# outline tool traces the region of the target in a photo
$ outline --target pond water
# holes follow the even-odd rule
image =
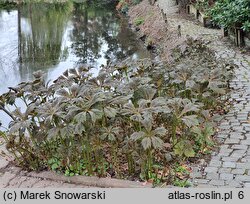
[[[118,16],[113,6],[104,7],[86,3],[78,3],[68,2],[63,4],[37,3],[33,3],[22,5],[17,8],[7,11],[0,8],[0,94],[8,91],[8,87],[12,87],[23,81],[27,81],[33,78],[33,71],[42,70],[46,73],[47,80],[51,79],[55,79],[67,69],[74,68],[83,64],[93,65],[92,71],[95,76],[98,72],[99,65],[105,64],[109,61],[123,60],[129,57],[134,59],[150,57],[150,53],[147,52],[141,43],[136,40],[136,36],[128,27],[127,20]],[[4,117],[0,112],[0,121],[5,121]]]
[[[122,60],[128,57],[137,58],[142,58],[150,56],[137,40],[133,33],[128,27],[126,19],[119,18],[111,6],[108,8],[98,7],[84,3],[75,3],[69,2],[62,4],[36,3],[23,5],[19,9],[10,11],[0,10],[0,93],[7,91],[8,87],[17,85],[19,82],[30,80],[34,71],[41,70],[46,71],[48,79],[55,79],[67,69],[76,67],[82,64],[87,64],[92,65],[97,69],[92,69],[95,75],[98,71],[98,67],[102,64],[106,64],[108,60],[116,61],[117,60]]]

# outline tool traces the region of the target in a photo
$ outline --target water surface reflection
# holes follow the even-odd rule
[[[98,68],[101,64],[106,64],[109,60],[114,61],[121,60],[130,57],[135,59],[149,57],[150,55],[136,39],[135,35],[128,27],[126,19],[119,18],[115,12],[113,7],[97,7],[89,3],[78,3],[69,2],[56,4],[44,3],[33,3],[22,5],[12,11],[0,10],[0,94],[8,91],[8,87],[12,87],[23,81],[27,81],[33,78],[32,75],[34,71],[41,70],[47,72],[47,79],[55,79],[67,69],[76,67],[82,64],[92,65],[94,68],[92,73],[97,74]],[[5,122],[6,118],[0,112],[0,120]]]

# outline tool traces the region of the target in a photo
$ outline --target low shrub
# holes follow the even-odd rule
[[[227,29],[229,28],[240,27],[245,31],[249,32],[250,30],[250,1],[248,0],[220,0],[216,1],[214,6],[209,10],[209,15],[211,16],[214,23],[222,27]]]

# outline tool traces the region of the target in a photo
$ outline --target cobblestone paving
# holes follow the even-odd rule
[[[231,110],[224,117],[219,126],[219,131],[216,137],[217,137],[222,144],[221,145],[219,151],[214,153],[208,165],[204,170],[203,176],[199,171],[199,168],[194,168],[193,179],[195,185],[209,187],[206,185],[218,187],[220,186],[241,187],[250,187],[250,79],[250,56],[245,55],[235,51],[231,50],[222,43],[215,42],[210,45],[212,49],[217,51],[218,56],[233,61],[238,67],[235,71],[235,75],[230,83],[230,87],[232,90],[230,99],[233,103]]]
[[[201,26],[201,23],[200,23],[192,18],[191,17],[189,21],[187,18],[182,18],[178,13],[178,6],[175,5],[175,0],[171,2],[163,0],[158,0],[157,6],[158,4],[159,8],[163,10],[166,15],[167,19],[167,26],[173,28],[178,29],[178,26],[180,26],[181,33],[182,37],[190,36],[193,37],[201,37],[206,39],[207,40],[212,40],[219,39],[221,36],[221,31],[219,30],[206,28]]]
[[[167,16],[169,25],[173,27],[181,26],[182,35],[196,37],[198,36],[210,42],[208,46],[216,52],[217,56],[228,60],[232,60],[238,67],[235,71],[235,77],[230,81],[231,95],[231,101],[233,105],[231,109],[220,123],[217,138],[221,143],[221,145],[218,152],[214,152],[210,161],[205,168],[202,165],[193,167],[192,177],[191,181],[193,186],[202,187],[250,187],[250,56],[242,54],[234,48],[230,48],[228,44],[221,39],[221,32],[218,30],[205,28],[192,21],[180,18],[178,14],[173,14],[178,10],[174,5],[172,9],[162,0],[158,0],[159,7],[164,10]]]
[[[218,152],[214,152],[210,162],[203,170],[201,166],[193,167],[192,180],[191,180],[194,186],[203,187],[250,187],[250,56],[242,54],[235,49],[229,48],[229,46],[220,39],[220,32],[221,31],[202,27],[192,21],[180,18],[176,13],[177,8],[164,4],[164,0],[158,0],[158,3],[162,9],[166,12],[170,26],[175,27],[181,24],[182,35],[187,35],[195,37],[199,36],[211,42],[209,46],[216,51],[218,57],[234,61],[234,63],[239,66],[235,71],[235,77],[231,80],[230,85],[232,90],[230,99],[233,103],[233,106],[220,123],[218,133],[216,137],[222,142]],[[28,177],[19,169],[15,167],[8,167],[9,162],[5,157],[1,156],[1,151],[5,150],[0,140],[0,187],[43,187],[84,187],[68,183],[64,183],[46,180],[42,180],[38,178]]]

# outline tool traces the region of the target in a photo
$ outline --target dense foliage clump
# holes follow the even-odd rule
[[[28,170],[49,168],[70,175],[88,175],[109,176],[119,178],[139,178],[143,180],[152,179],[156,182],[163,181],[184,185],[186,181],[181,180],[188,175],[187,168],[177,165],[191,157],[195,158],[210,151],[213,145],[214,123],[219,119],[217,112],[222,110],[221,96],[225,97],[229,78],[232,72],[233,65],[221,60],[200,41],[189,39],[186,43],[175,50],[173,55],[174,63],[165,63],[154,61],[148,59],[102,67],[97,77],[92,77],[87,66],[65,71],[59,78],[50,85],[46,83],[42,72],[34,73],[35,81],[23,83],[14,88],[10,88],[9,92],[0,96],[0,108],[13,118],[7,132],[1,136],[6,140],[8,150],[15,155],[17,163]],[[25,105],[25,109],[16,108],[13,112],[8,111],[8,105],[14,105],[21,100]]]
[[[246,31],[250,31],[250,1],[248,0],[220,0],[216,1],[214,6],[211,8],[209,12],[214,22],[222,27],[227,28],[241,27],[242,29]]]

